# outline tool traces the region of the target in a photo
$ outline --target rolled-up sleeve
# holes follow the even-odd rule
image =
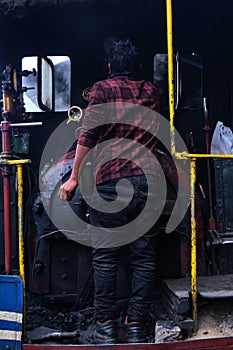
[[[100,135],[104,132],[105,128],[104,122],[105,124],[104,108],[102,108],[102,104],[106,102],[104,91],[101,85],[101,82],[96,82],[93,86],[90,96],[89,102],[84,114],[80,136],[78,140],[78,144],[91,148],[93,148],[98,142]]]

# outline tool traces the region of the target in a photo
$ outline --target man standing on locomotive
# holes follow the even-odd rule
[[[127,207],[111,214],[95,209],[99,198],[94,192],[91,204],[95,204],[90,210],[90,222],[93,232],[99,228],[106,228],[110,232],[111,228],[122,227],[135,218],[145,206],[144,200],[148,196],[156,196],[156,170],[154,164],[142,153],[131,149],[129,145],[120,140],[127,139],[145,146],[150,153],[154,151],[157,140],[155,135],[141,129],[141,119],[140,110],[133,115],[133,123],[123,122],[129,112],[126,104],[148,107],[146,108],[160,113],[161,105],[161,97],[157,88],[149,82],[140,78],[141,62],[141,54],[129,39],[125,40],[114,40],[108,52],[109,78],[96,82],[93,86],[83,122],[81,135],[78,140],[75,159],[70,179],[60,187],[59,194],[61,199],[68,200],[72,197],[72,193],[79,183],[79,174],[83,160],[89,151],[102,143],[99,153],[97,147],[96,158],[96,164],[102,163],[95,172],[98,193],[109,205],[120,195],[116,189],[120,180],[125,179],[132,184],[134,191],[132,199]],[[131,272],[131,294],[123,327],[127,336],[126,341],[130,343],[147,342],[147,336],[146,323],[153,296],[155,273],[155,250],[153,232],[150,230],[127,242],[129,249],[129,261]],[[117,321],[119,314],[116,304],[116,291],[117,271],[120,244],[93,244],[94,297],[95,315],[95,323],[89,327],[86,333],[86,339],[90,344],[119,343]],[[109,112],[114,114],[115,122],[105,115],[101,108],[94,113],[96,106],[111,103]],[[148,119],[150,130],[158,130],[159,124],[154,114],[150,114],[154,117]],[[153,194],[148,193],[147,179],[149,175],[155,189]],[[104,141],[113,140],[111,147],[105,147]],[[101,126],[94,127],[94,120],[98,121],[99,117]],[[112,146],[117,148],[117,152],[113,153]],[[125,159],[136,159],[136,162],[129,161]],[[101,242],[101,232],[97,242]],[[119,152],[119,158],[113,156]]]

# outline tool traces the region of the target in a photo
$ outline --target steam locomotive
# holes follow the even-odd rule
[[[0,191],[0,266],[2,275],[18,275],[21,267],[24,272],[24,287],[26,298],[49,310],[71,310],[82,311],[91,317],[93,287],[92,282],[91,247],[74,240],[69,234],[64,207],[60,203],[57,194],[60,184],[69,177],[73,164],[76,143],[82,122],[82,114],[88,103],[88,96],[94,82],[107,76],[105,57],[107,39],[114,37],[130,37],[143,51],[143,76],[159,87],[164,99],[164,116],[168,121],[171,115],[169,100],[169,56],[167,51],[166,8],[169,2],[159,0],[85,1],[15,1],[10,2],[2,1],[0,5],[1,26],[0,30],[1,46],[0,62],[1,66],[1,101],[2,105],[1,132],[2,137]],[[214,131],[220,120],[229,133],[232,126],[232,73],[233,51],[231,33],[232,6],[225,0],[220,3],[197,0],[188,4],[183,0],[173,4],[173,19],[174,52],[172,57],[175,113],[174,125],[184,141],[190,154],[210,154]],[[197,175],[195,185],[195,211],[197,238],[196,244],[197,254],[196,259],[198,306],[213,300],[218,303],[224,298],[230,302],[233,295],[231,288],[233,265],[232,255],[233,227],[232,207],[231,203],[233,188],[231,178],[233,163],[231,158],[197,158]],[[157,281],[155,292],[163,306],[163,311],[150,312],[160,320],[166,312],[167,318],[157,326],[168,332],[168,320],[180,329],[180,334],[171,340],[177,340],[170,348],[189,349],[188,345],[182,341],[191,335],[195,326],[191,285],[193,260],[191,247],[192,241],[192,226],[190,222],[190,207],[177,227],[168,235],[165,230],[177,198],[171,153],[165,153],[162,147],[159,155],[166,180],[167,194],[157,236]],[[122,311],[129,294],[129,273],[125,267],[127,263],[127,252],[123,246],[119,269],[117,292]],[[90,193],[85,193],[84,200],[81,204],[76,194],[68,205],[75,214],[81,207],[84,225],[78,229],[84,234],[88,228],[89,209],[87,204]],[[82,178],[90,192],[93,184],[91,160],[86,162]],[[19,205],[18,168],[22,164],[23,202]],[[58,229],[51,218],[55,214],[62,219],[63,229]],[[59,136],[59,148],[52,137],[57,131]],[[228,334],[228,338],[222,340],[226,344],[230,344],[232,334]],[[213,344],[210,340],[203,345],[207,348]],[[26,350],[36,345],[24,344]],[[19,247],[19,230],[23,247]],[[159,349],[159,344],[149,345]],[[67,140],[67,133],[74,138]],[[19,258],[23,252],[23,263]],[[198,348],[193,340],[192,346]]]

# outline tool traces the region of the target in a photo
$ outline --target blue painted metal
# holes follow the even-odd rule
[[[23,310],[23,284],[22,279],[18,276],[0,275],[0,349],[17,350],[21,350],[22,334]]]

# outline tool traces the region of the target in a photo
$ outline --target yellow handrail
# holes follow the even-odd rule
[[[194,333],[196,333],[198,329],[197,305],[197,259],[196,236],[196,226],[195,203],[195,194],[196,172],[196,158],[191,158],[190,167],[190,208],[191,232],[191,284],[192,306],[192,313],[194,324]]]
[[[23,229],[23,171],[22,166],[21,164],[17,164],[17,179],[18,199],[18,229],[19,249],[19,268],[21,279],[22,277],[23,284],[25,287],[25,283],[24,262],[24,250]]]
[[[17,169],[17,182],[18,200],[17,205],[18,203],[18,236],[19,258],[19,271],[23,284],[23,288],[24,293],[23,297],[24,309],[24,326],[25,328],[26,311],[26,292],[25,279],[24,256],[24,248],[23,225],[23,165],[29,163],[31,163],[31,160],[29,159],[14,160],[2,158],[0,156],[0,165],[9,165],[11,166],[16,165]]]
[[[24,247],[23,226],[23,169],[23,165],[21,164],[17,164],[17,179],[18,201],[18,235],[19,257],[19,268],[20,276],[22,280],[23,284],[23,290],[24,296],[23,300],[24,314],[24,334],[26,329],[25,330],[26,324],[25,326],[26,312],[26,290],[25,279],[24,258]]]
[[[174,78],[173,57],[173,38],[172,17],[172,0],[167,0],[166,2],[167,20],[167,38],[168,60],[168,80],[169,102],[170,124],[170,137],[171,153],[175,155],[175,140],[174,119],[175,114],[174,97]]]
[[[193,312],[194,330],[194,334],[198,329],[197,301],[197,265],[196,242],[196,227],[195,206],[195,202],[196,193],[195,195],[196,173],[196,162],[197,158],[233,158],[233,154],[190,154],[186,152],[176,152],[175,136],[174,119],[175,114],[174,99],[174,84],[173,61],[173,39],[172,16],[172,0],[166,0],[167,24],[167,38],[168,60],[168,77],[169,99],[170,128],[171,154],[178,159],[191,159],[190,170],[190,200],[191,216],[190,220],[191,230],[191,284],[192,304]]]

